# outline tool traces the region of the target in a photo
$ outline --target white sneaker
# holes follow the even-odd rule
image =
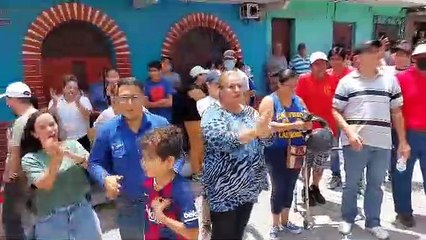
[[[383,240],[389,239],[389,237],[390,237],[388,232],[380,226],[375,226],[377,227],[370,228],[366,228],[367,232],[368,231],[374,236],[378,239]]]
[[[344,235],[348,235],[351,234],[352,226],[354,224],[350,223],[344,221],[340,223],[339,228],[339,232]]]

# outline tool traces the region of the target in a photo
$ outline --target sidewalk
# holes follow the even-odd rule
[[[325,205],[312,207],[311,212],[314,219],[315,225],[313,229],[306,231],[299,235],[283,234],[280,239],[299,240],[338,240],[342,238],[337,229],[340,219],[341,188],[334,191],[326,189],[326,181],[331,174],[329,170],[325,170],[323,180],[320,187],[324,196],[328,202]],[[384,187],[385,191],[382,207],[382,225],[390,232],[391,240],[409,240],[422,239],[426,240],[426,198],[422,186],[422,178],[419,166],[416,164],[413,180],[413,204],[414,212],[417,223],[416,227],[410,230],[403,230],[395,227],[393,223],[395,216],[393,209],[392,193],[390,187],[390,183],[386,183]],[[272,222],[270,214],[270,191],[261,193],[259,198],[259,202],[255,205],[248,226],[247,226],[245,239],[252,240],[265,240],[269,239],[269,229]],[[115,226],[113,211],[109,209],[98,213],[104,230],[103,240],[120,240],[118,231]],[[352,235],[347,239],[356,240],[376,240],[371,235],[363,230],[365,223],[361,217],[356,223]],[[299,213],[291,213],[290,217],[292,222],[301,226],[303,221]],[[363,204],[362,199],[358,200],[358,206],[361,210]],[[298,190],[302,189],[302,182],[298,182]],[[297,202],[301,203],[301,197],[299,193]]]
[[[410,230],[404,230],[397,228],[393,225],[395,214],[393,208],[393,201],[390,183],[386,183],[384,187],[384,198],[382,206],[382,215],[381,213],[382,224],[390,233],[391,239],[402,240],[426,239],[426,198],[422,186],[422,178],[419,166],[417,163],[413,179],[413,204],[414,212],[417,223],[416,227]],[[327,201],[325,205],[312,207],[311,211],[315,224],[313,229],[304,232],[297,236],[289,234],[283,234],[281,239],[302,240],[308,239],[311,240],[328,240],[343,239],[337,229],[340,219],[341,188],[334,191],[326,189],[326,181],[331,174],[330,170],[325,170],[323,180],[320,185],[323,194]],[[255,205],[247,230],[247,239],[254,239],[259,240],[264,239],[268,239],[269,228],[272,222],[270,215],[270,204],[269,202],[270,192],[263,192],[259,199],[259,203]],[[376,239],[367,232],[363,231],[364,227],[365,221],[360,217],[355,226],[352,235],[347,239],[360,240],[374,240]],[[303,220],[299,214],[292,212],[290,217],[292,222],[302,227]],[[359,199],[358,206],[361,210],[363,205],[363,200]],[[298,181],[298,187],[299,193],[302,188],[302,182]],[[298,196],[298,203],[302,202],[300,194]]]

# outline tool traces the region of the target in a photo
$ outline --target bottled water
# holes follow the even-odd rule
[[[396,168],[399,172],[402,172],[406,170],[406,160],[405,158],[401,156],[397,161]]]

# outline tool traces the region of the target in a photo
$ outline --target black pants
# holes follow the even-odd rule
[[[12,182],[5,184],[4,189],[4,198],[5,200],[3,205],[2,218],[5,237],[6,240],[18,240],[25,239],[25,235],[24,228],[22,224],[22,214],[26,206],[26,201],[28,200],[28,196],[26,191],[26,187],[25,178],[19,177]]]
[[[86,135],[82,137],[77,140],[85,149],[86,151],[90,152],[91,148],[91,144],[89,139],[87,135]]]
[[[247,203],[242,205],[231,211],[225,212],[210,212],[211,216],[212,227],[212,231],[211,240],[223,240],[227,239],[238,240],[242,240],[243,238],[245,228],[249,220],[251,212],[253,207],[253,203]]]

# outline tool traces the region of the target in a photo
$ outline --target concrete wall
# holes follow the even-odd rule
[[[146,79],[147,74],[146,65],[149,61],[160,58],[162,44],[167,33],[172,25],[186,15],[197,12],[201,12],[213,14],[229,25],[237,36],[243,52],[244,60],[252,66],[256,79],[260,79],[261,73],[261,67],[265,60],[266,47],[265,43],[266,29],[266,21],[245,23],[239,19],[239,10],[238,5],[191,3],[186,3],[176,0],[161,0],[158,4],[142,9],[134,9],[131,5],[131,1],[125,0],[104,1],[94,0],[84,0],[80,2],[100,10],[116,21],[120,28],[126,33],[131,53],[131,61],[133,68],[133,75],[140,79]],[[4,27],[0,27],[0,64],[1,68],[0,75],[0,92],[3,92],[8,83],[22,79],[23,74],[22,59],[22,45],[29,26],[41,12],[63,1],[44,1],[22,0],[0,0],[0,7],[4,17],[11,19],[12,24]],[[0,103],[0,122],[12,120],[12,116],[6,107],[3,99]]]
[[[404,16],[405,13],[398,7],[371,7],[367,5],[348,3],[330,3],[326,1],[311,1],[293,0],[286,10],[270,11],[267,16],[269,23],[272,18],[287,18],[294,19],[294,42],[292,46],[293,53],[298,43],[302,42],[306,43],[309,51],[328,51],[331,46],[333,38],[333,21],[355,23],[354,44],[360,43],[364,41],[372,38],[374,28],[373,19],[374,15],[397,16]],[[271,41],[271,24],[267,24],[267,39],[268,49],[270,49]]]

